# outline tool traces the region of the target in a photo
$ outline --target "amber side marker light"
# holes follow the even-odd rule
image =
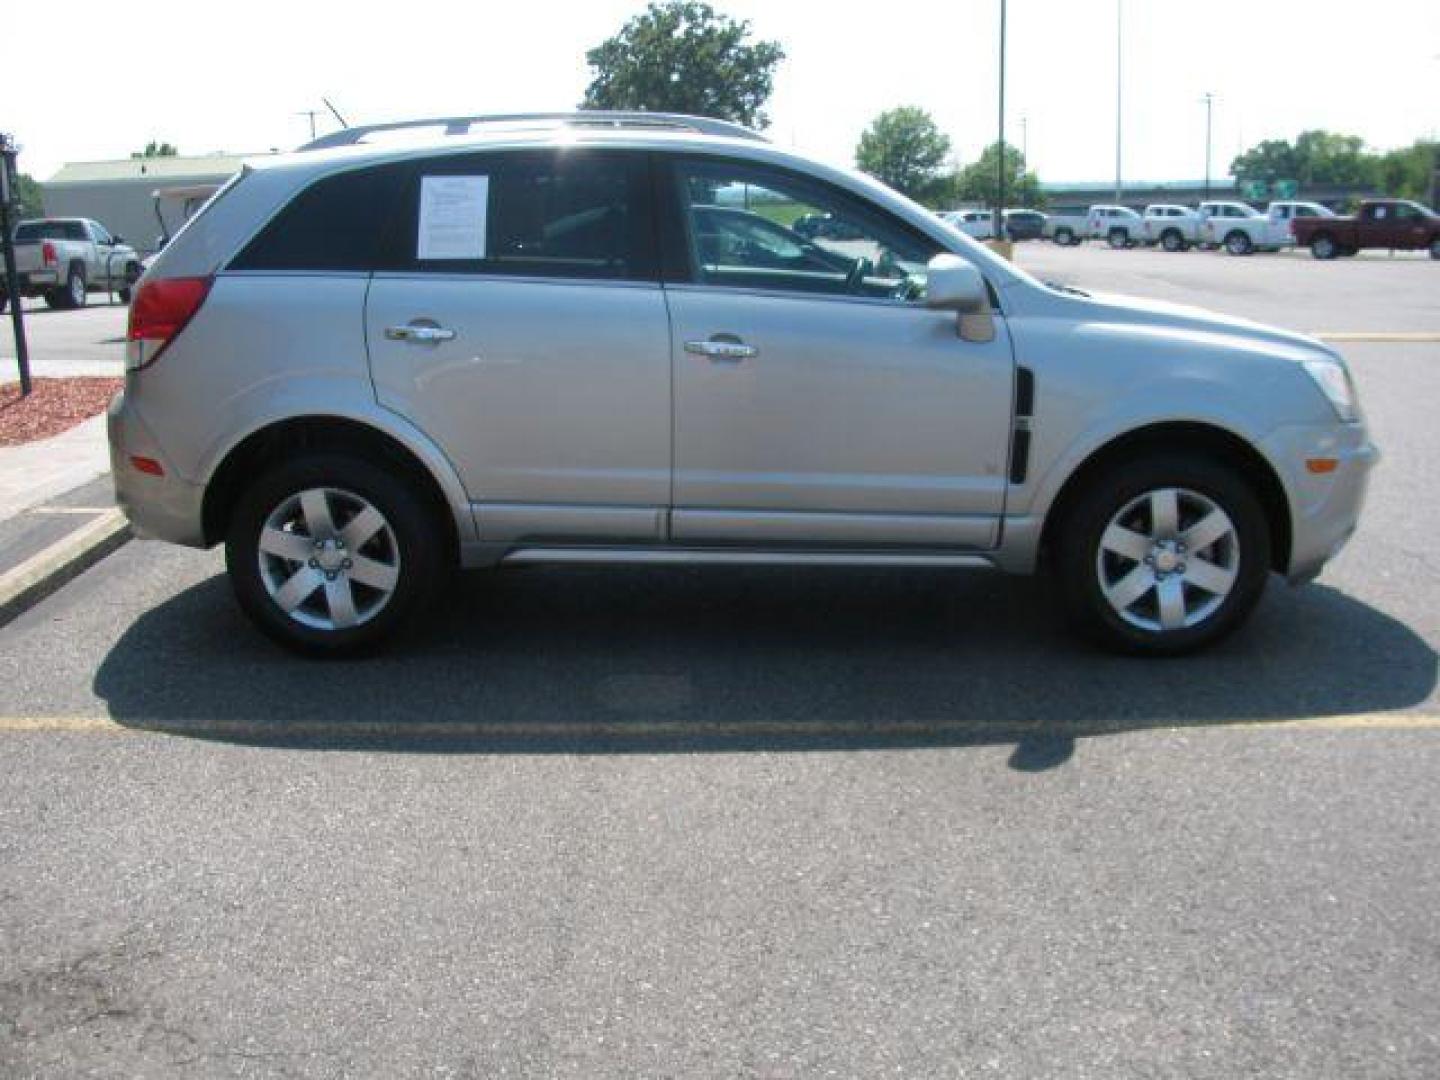
[[[1306,460],[1306,466],[1308,471],[1313,474],[1328,474],[1334,472],[1338,466],[1338,458],[1312,458]]]
[[[130,460],[131,465],[139,472],[156,476],[164,476],[163,466],[156,459],[137,455],[131,455]]]

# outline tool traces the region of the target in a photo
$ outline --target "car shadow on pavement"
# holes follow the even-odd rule
[[[365,660],[319,662],[296,659],[261,637],[237,612],[223,576],[209,578],[138,618],[108,653],[94,681],[116,721],[133,728],[254,745],[431,752],[628,752],[873,748],[1015,744],[1011,767],[1040,772],[1068,761],[1077,738],[1159,727],[1192,727],[1373,713],[1419,705],[1437,686],[1437,654],[1406,625],[1330,587],[1271,587],[1250,625],[1209,653],[1181,660],[1147,661],[1105,655],[1072,639],[1060,624],[1042,581],[955,571],[701,570],[669,569],[538,569],[466,576],[420,634],[396,649]]]

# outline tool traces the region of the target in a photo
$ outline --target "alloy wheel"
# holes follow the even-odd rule
[[[1100,591],[1114,613],[1130,625],[1156,634],[1194,627],[1211,617],[1229,596],[1238,578],[1241,553],[1237,528],[1228,514],[1212,499],[1191,489],[1168,487],[1149,491],[1128,502],[1111,518],[1101,536],[1095,565]]]
[[[390,601],[400,580],[400,554],[396,534],[383,514],[365,498],[346,490],[328,487],[305,489],[284,499],[265,519],[258,541],[259,575],[270,598],[291,620],[318,630],[340,630],[361,625],[378,615]]]

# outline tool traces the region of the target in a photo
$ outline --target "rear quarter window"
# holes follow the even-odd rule
[[[374,269],[382,257],[386,237],[394,219],[400,193],[410,170],[404,163],[364,168],[326,177],[314,182],[291,200],[233,260],[230,269],[265,271],[368,271]]]

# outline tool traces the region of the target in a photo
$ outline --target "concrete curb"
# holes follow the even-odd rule
[[[0,576],[0,626],[4,626],[33,605],[127,542],[131,536],[129,524],[121,510],[112,508],[11,570]]]

